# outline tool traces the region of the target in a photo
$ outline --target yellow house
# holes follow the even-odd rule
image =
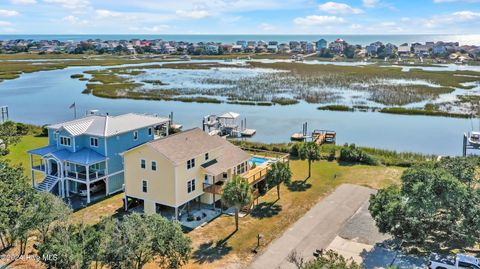
[[[236,175],[248,175],[250,168],[249,160],[252,156],[219,136],[210,136],[198,128],[195,128],[153,141],[131,149],[123,153],[125,178],[125,198],[128,210],[129,201],[133,201],[137,204],[143,204],[143,209],[146,214],[158,213],[165,215],[172,215],[177,218],[181,209],[193,202],[205,204],[212,204],[220,199],[220,190],[223,183]]]

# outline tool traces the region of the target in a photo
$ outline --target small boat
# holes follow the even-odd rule
[[[476,146],[480,146],[480,132],[473,132],[473,131],[468,134],[468,142],[472,145]]]

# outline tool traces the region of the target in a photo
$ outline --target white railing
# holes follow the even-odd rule
[[[87,179],[87,175],[85,172],[81,172],[67,171],[66,173],[66,177],[72,179],[80,180],[82,181],[86,181]],[[97,171],[96,171],[89,173],[89,180],[93,180],[105,177],[105,170],[99,170]]]

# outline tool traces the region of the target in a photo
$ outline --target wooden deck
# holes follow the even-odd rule
[[[335,143],[336,141],[336,133],[335,131],[325,130],[314,130],[312,133],[312,141],[320,145],[327,143]]]
[[[250,170],[246,173],[242,175],[241,176],[246,179],[250,185],[253,185],[264,179],[266,175],[269,168],[270,167],[266,165],[262,165]]]

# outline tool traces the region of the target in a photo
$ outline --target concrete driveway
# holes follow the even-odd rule
[[[329,196],[317,204],[311,209],[279,238],[274,241],[260,256],[256,258],[250,266],[251,269],[277,268],[297,268],[287,260],[290,253],[295,250],[298,255],[307,259],[311,259],[314,251],[317,249],[326,249],[337,236],[346,223],[368,200],[371,194],[375,193],[375,190],[355,185],[345,184],[340,186]]]

